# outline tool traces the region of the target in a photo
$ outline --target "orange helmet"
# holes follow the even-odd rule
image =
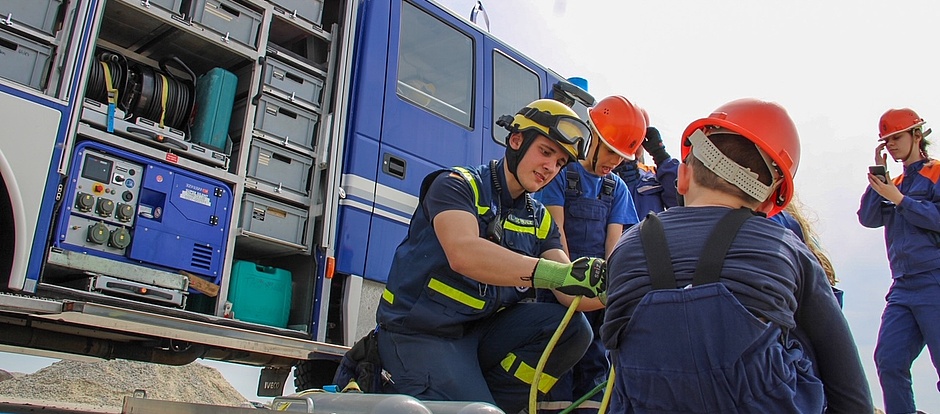
[[[796,127],[784,108],[776,103],[750,98],[746,98],[733,101],[721,106],[707,117],[695,121],[686,128],[682,136],[682,160],[686,159],[692,149],[689,137],[699,130],[704,130],[710,127],[717,127],[726,129],[744,137],[755,144],[771,161],[779,172],[780,177],[775,177],[776,188],[767,199],[763,200],[758,210],[771,216],[784,209],[794,195],[794,185],[793,180],[799,164],[800,156],[800,141]]]
[[[589,109],[589,122],[600,140],[616,153],[626,159],[633,160],[635,153],[642,143],[646,132],[647,123],[642,109],[636,106],[621,96],[610,96],[601,100],[594,106]]]
[[[883,140],[898,133],[907,131],[914,128],[924,125],[925,121],[912,110],[908,108],[890,109],[881,116],[879,123],[879,139]]]

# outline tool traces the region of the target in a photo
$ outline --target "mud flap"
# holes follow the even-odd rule
[[[257,395],[263,397],[277,397],[282,395],[285,383],[292,369],[281,367],[266,367],[261,370],[261,372],[258,384]]]

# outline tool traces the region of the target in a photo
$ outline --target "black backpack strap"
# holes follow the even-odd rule
[[[699,258],[693,278],[692,286],[718,282],[725,258],[730,246],[744,222],[756,215],[752,210],[745,208],[739,208],[729,212],[719,221],[709,237]]]
[[[671,261],[671,257],[661,221],[654,213],[650,212],[640,224],[639,230],[642,244],[645,254],[653,290],[670,289],[677,289],[677,284]]]
[[[613,193],[616,186],[616,182],[608,176],[603,177],[603,182],[601,190],[599,195],[599,199],[600,199],[609,205],[612,203],[613,197]]]
[[[566,168],[566,179],[565,198],[575,198],[580,197],[581,193],[580,178],[578,171],[573,168]]]

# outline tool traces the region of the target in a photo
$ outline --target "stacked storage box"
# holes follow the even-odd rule
[[[188,16],[194,22],[220,35],[225,42],[233,41],[257,50],[259,33],[263,18],[263,14],[232,0],[183,0],[181,8],[182,13]]]
[[[8,1],[0,2],[0,14],[4,22],[0,26],[0,78],[4,78],[37,90],[44,90],[55,50],[53,40],[58,24],[62,0],[32,0],[30,1]],[[36,40],[49,38],[46,41]]]
[[[245,169],[247,190],[243,199],[240,227],[246,231],[307,250],[311,241],[306,232],[311,206],[311,187],[316,176],[316,152],[324,82],[321,71],[301,60],[269,53],[262,61],[262,93],[252,103],[241,102],[236,105],[234,117],[243,116],[249,105],[255,104],[251,144],[240,149],[249,152]],[[319,9],[315,20],[319,21]],[[283,2],[274,2],[281,7]]]
[[[318,26],[321,26],[321,21],[323,4],[322,0],[270,0],[277,8],[282,9],[294,18],[302,18]]]
[[[62,4],[62,0],[31,0],[29,1],[5,1],[0,4],[0,15],[8,25],[13,27],[24,26],[37,30],[48,35],[54,35],[59,10]]]

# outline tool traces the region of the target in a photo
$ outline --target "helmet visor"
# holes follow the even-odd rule
[[[562,114],[558,115],[554,115],[544,111],[539,111],[533,108],[526,108],[519,113],[548,129],[549,133],[549,138],[563,145],[573,146],[576,151],[573,155],[580,159],[584,159],[587,149],[590,147],[592,135],[590,129],[585,122],[576,117]]]

